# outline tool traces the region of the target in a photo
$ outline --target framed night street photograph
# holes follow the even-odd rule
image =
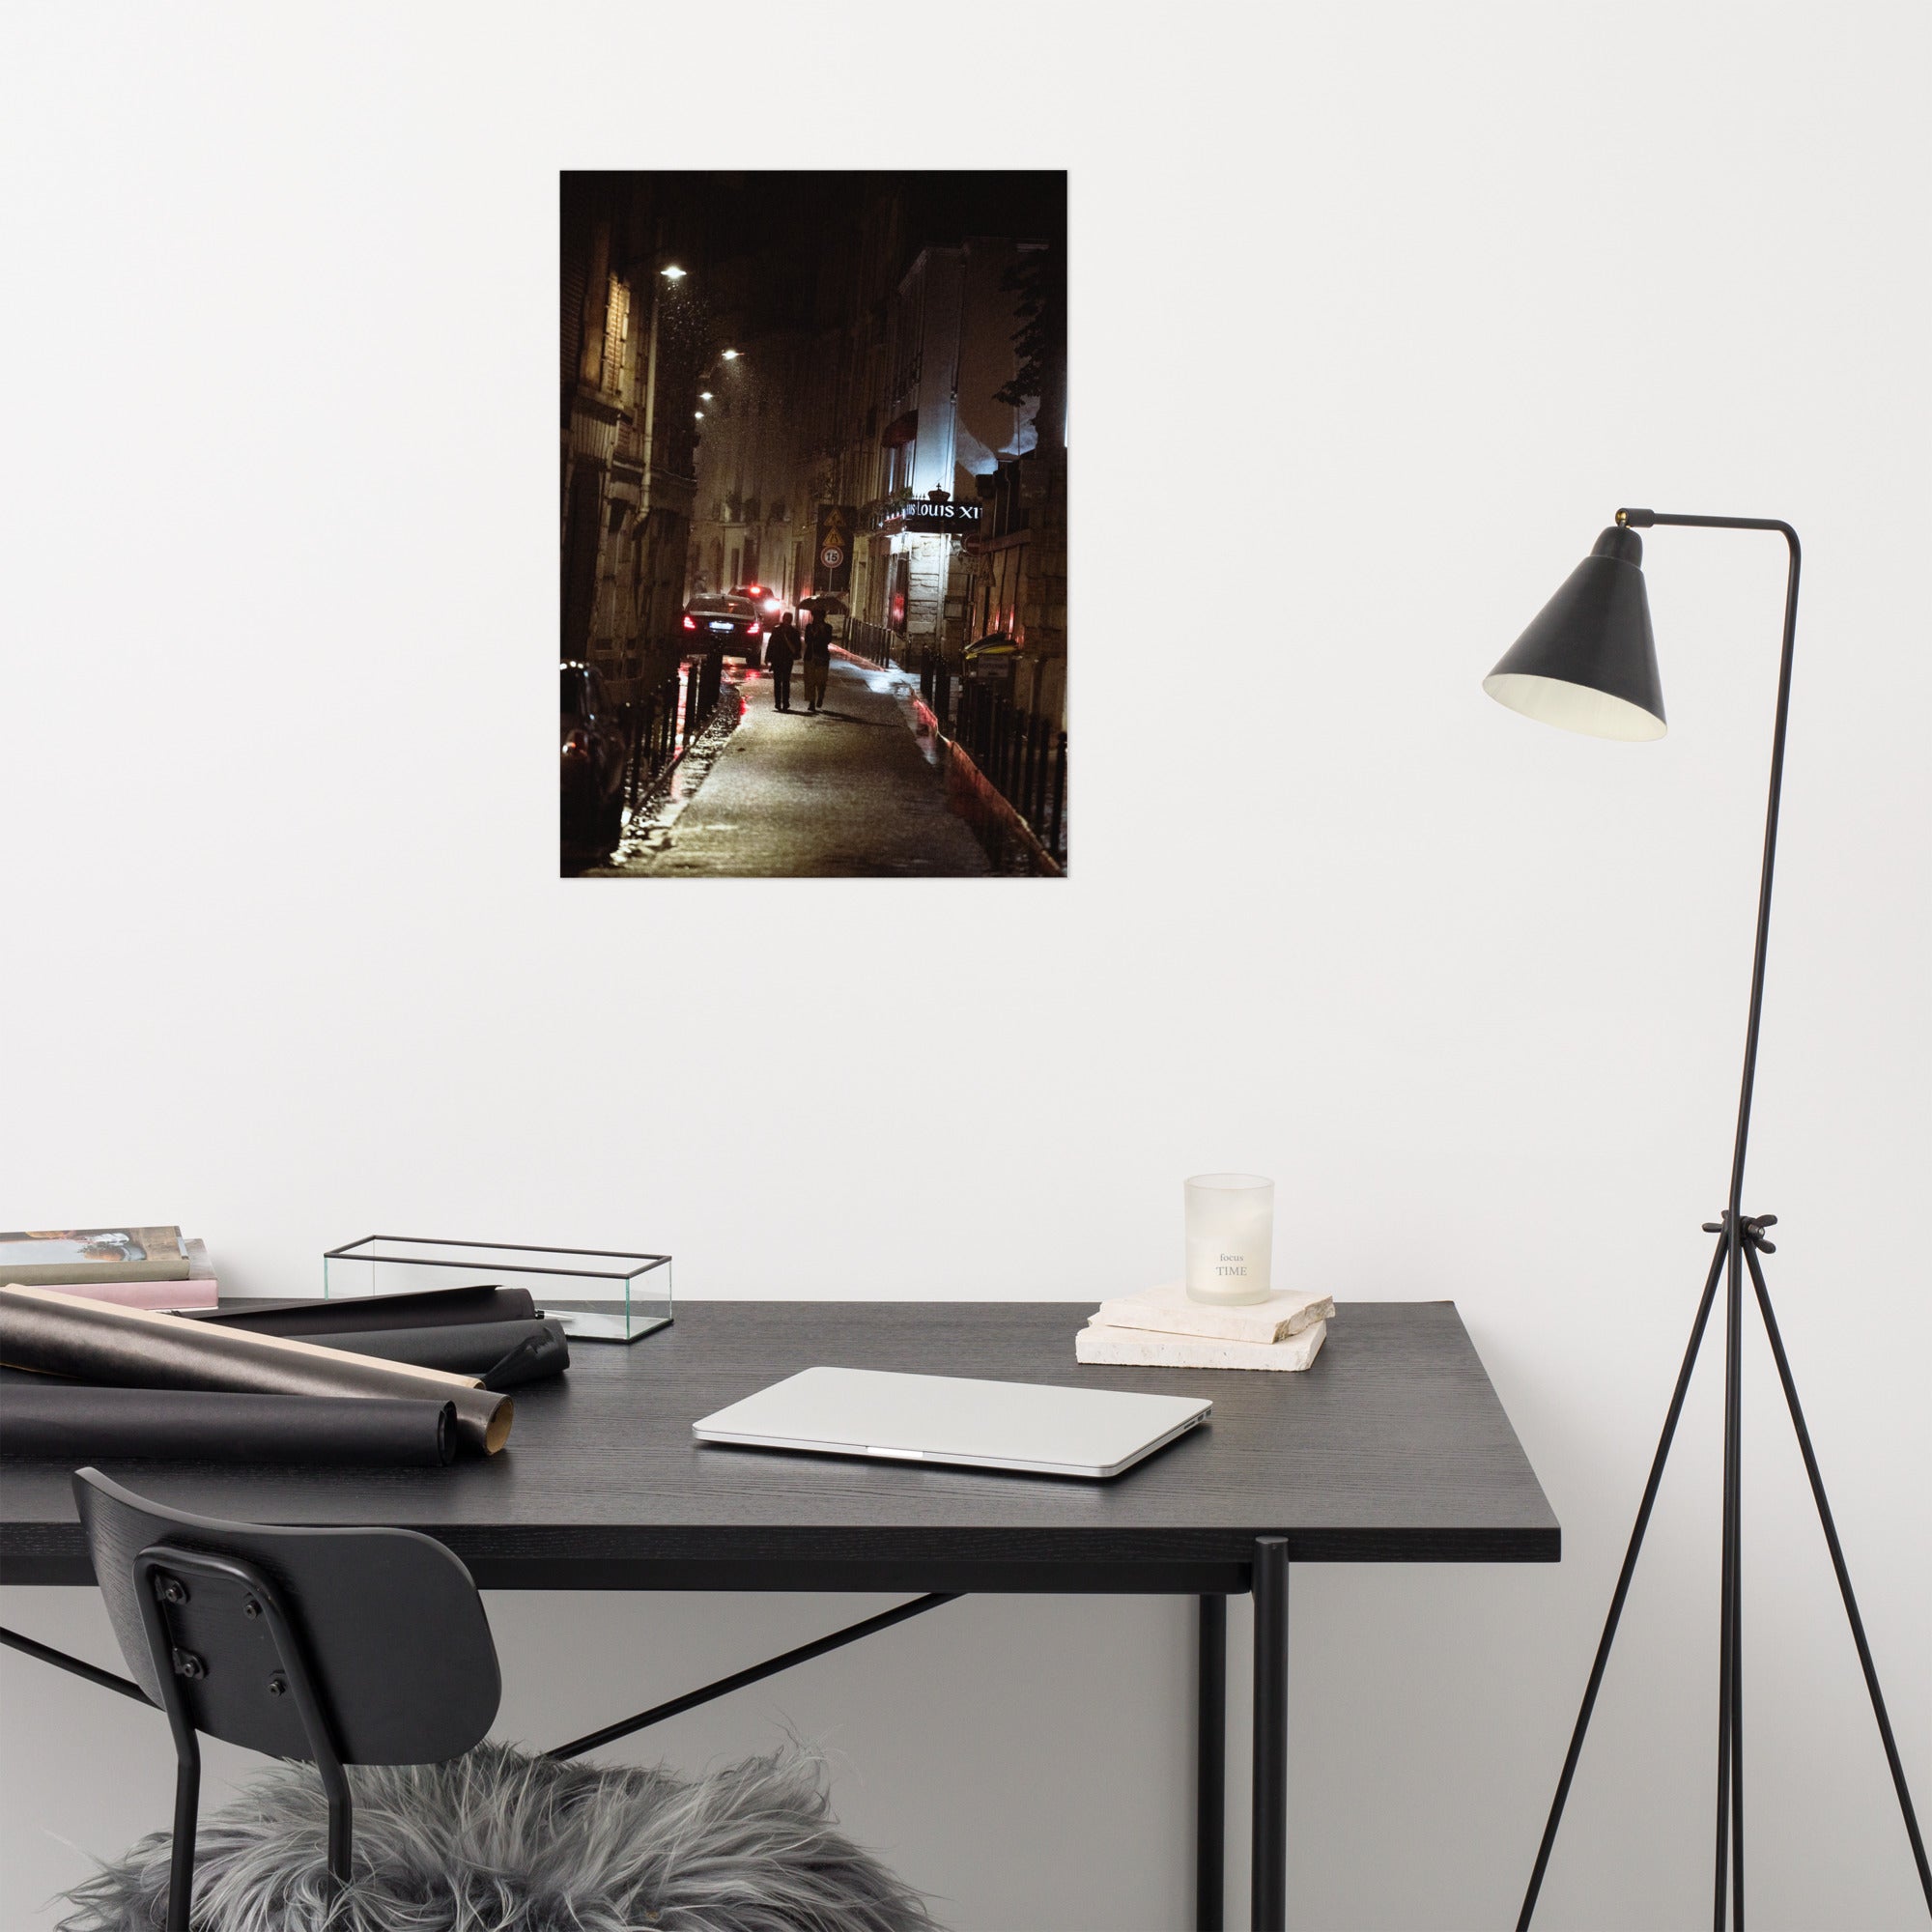
[[[1068,867],[1066,182],[1065,171],[817,172],[563,172],[560,182],[561,365],[559,869],[565,877],[1064,877]]]

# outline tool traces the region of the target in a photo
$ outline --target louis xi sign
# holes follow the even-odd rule
[[[881,529],[888,533],[900,531],[969,535],[977,535],[981,526],[983,505],[978,502],[915,499],[893,510],[881,522]]]

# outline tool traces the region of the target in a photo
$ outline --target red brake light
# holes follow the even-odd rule
[[[748,634],[751,637],[756,637],[761,635],[761,627],[754,619],[750,626]]]
[[[688,631],[696,631],[697,627],[695,617],[687,613],[683,618],[683,628]]]

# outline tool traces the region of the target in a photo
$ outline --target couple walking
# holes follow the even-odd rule
[[[802,655],[807,709],[815,713],[822,709],[829,676],[832,629],[822,613],[814,611],[801,639],[793,613],[787,612],[769,637],[765,660],[773,674],[775,710],[789,712],[792,664]]]

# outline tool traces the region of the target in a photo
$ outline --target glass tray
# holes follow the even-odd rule
[[[668,1325],[672,1319],[672,1272],[670,1256],[373,1236],[325,1253],[325,1297],[341,1298],[486,1284],[527,1289],[539,1308],[559,1321],[572,1339],[630,1343]]]

